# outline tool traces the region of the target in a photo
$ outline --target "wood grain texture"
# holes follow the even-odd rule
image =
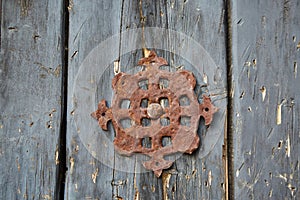
[[[201,149],[190,155],[181,155],[170,169],[164,171],[161,178],[156,178],[152,172],[139,173],[141,166],[138,160],[134,162],[112,151],[92,152],[82,140],[87,134],[81,131],[76,119],[78,108],[74,87],[79,85],[77,74],[84,60],[96,46],[113,35],[135,28],[157,27],[175,30],[200,43],[213,59],[218,68],[215,74],[207,74],[214,82],[226,83],[226,76],[230,75],[233,113],[233,123],[230,128],[233,139],[233,170],[236,179],[230,183],[234,186],[233,196],[237,199],[300,199],[299,157],[300,153],[300,95],[298,67],[300,60],[300,4],[297,0],[251,1],[231,1],[229,13],[232,20],[229,42],[232,48],[230,59],[232,74],[227,74],[224,26],[226,22],[224,1],[180,1],[175,0],[154,2],[149,0],[131,1],[90,1],[70,0],[68,8],[70,19],[64,27],[64,1],[0,0],[1,9],[0,74],[0,196],[4,199],[55,199],[60,192],[58,175],[59,147],[61,125],[64,121],[62,113],[67,115],[67,145],[67,173],[64,199],[225,199],[227,175],[225,171],[226,163],[222,149],[226,139],[226,131],[217,141],[216,145],[206,157],[200,159]],[[110,107],[112,96],[111,80],[114,76],[114,60],[121,65],[121,71],[134,73],[139,69],[134,67],[142,55],[141,48],[127,53],[128,38],[116,37],[113,46],[106,46],[101,52],[109,54],[111,49],[115,49],[110,65],[104,66],[97,62],[95,67],[106,68],[101,77],[94,77],[90,71],[80,71],[91,76],[90,83],[98,85],[95,92],[95,100],[107,99]],[[207,89],[204,85],[204,70],[200,72],[178,53],[184,48],[176,43],[185,44],[168,35],[160,35],[169,50],[156,49],[157,53],[169,61],[171,71],[181,66],[195,73],[198,83],[195,94],[199,95]],[[67,114],[62,108],[63,91],[62,86],[62,66],[68,61],[68,102]],[[64,59],[64,34],[69,26],[68,56]],[[112,142],[114,137],[111,123],[107,132],[98,132]],[[220,88],[221,92],[213,96],[216,101],[226,97],[226,88]],[[145,47],[154,46],[155,41],[149,41],[149,32],[144,36]],[[102,155],[114,164],[109,166],[95,158]],[[92,142],[99,142],[99,145],[106,145],[105,141],[99,141],[99,137],[95,137]],[[225,124],[220,130],[227,129]],[[199,134],[202,139],[206,136]]]
[[[67,160],[68,168],[66,182],[65,199],[115,199],[118,197],[112,195],[118,192],[113,190],[124,183],[120,182],[114,182],[113,177],[113,169],[104,165],[92,156],[85,147],[79,137],[74,119],[76,112],[76,104],[73,97],[73,88],[80,65],[93,48],[101,42],[111,36],[120,32],[120,25],[122,1],[85,1],[75,0],[70,2],[69,7],[69,50],[68,91],[68,114],[67,149]],[[110,82],[109,78],[103,82]],[[118,40],[115,45],[119,45]]]
[[[61,1],[10,1],[6,0],[1,2],[1,53],[0,76],[0,161],[1,165],[0,170],[0,193],[1,199],[54,199],[56,194],[58,155],[59,137],[61,118],[61,88],[62,48],[61,43],[62,5]]]
[[[68,94],[69,98],[68,115],[68,132],[67,136],[68,168],[65,199],[189,199],[225,199],[225,176],[222,156],[223,134],[219,139],[215,147],[204,159],[199,159],[197,152],[192,155],[184,155],[178,159],[174,165],[163,173],[161,178],[156,178],[152,172],[144,173],[131,173],[138,170],[139,163],[123,165],[132,172],[123,172],[106,166],[93,157],[85,147],[77,134],[83,134],[76,126],[76,96],[74,100],[72,89],[77,80],[76,76],[80,65],[91,50],[101,42],[113,35],[132,28],[151,27],[169,28],[181,32],[194,39],[201,44],[214,60],[218,67],[222,81],[226,81],[225,42],[224,29],[224,8],[223,1],[214,1],[209,5],[204,1],[195,2],[191,1],[173,1],[163,2],[143,1],[83,2],[75,0],[70,2],[69,71]],[[126,41],[120,37],[115,43],[119,47],[119,60],[121,67],[121,71],[132,71],[138,60],[142,55],[141,49],[126,54]],[[113,59],[110,66],[106,69],[105,74],[98,83],[97,94],[97,101],[104,95],[110,104],[112,93],[110,83],[113,76]],[[167,59],[172,67],[176,67],[187,62],[173,53],[161,50],[156,50],[159,55]],[[123,157],[115,153],[112,158],[116,167],[124,163],[119,161]],[[104,133],[113,141],[112,127],[108,126],[111,132]],[[172,39],[165,35],[161,35],[167,42],[172,43]],[[177,52],[175,44],[172,51]],[[101,152],[110,156],[109,152]]]
[[[232,16],[233,76],[234,134],[235,199],[300,199],[299,157],[300,153],[300,119],[299,115],[300,107],[299,101],[300,97],[300,79],[297,73],[297,64],[300,58],[299,49],[300,33],[300,4],[297,0],[285,1],[275,0],[277,1],[232,1]]]

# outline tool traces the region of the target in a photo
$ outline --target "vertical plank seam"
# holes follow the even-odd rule
[[[224,0],[225,6],[225,33],[226,37],[225,41],[226,53],[227,77],[228,104],[227,105],[227,130],[225,133],[225,141],[226,167],[225,165],[226,170],[225,175],[226,173],[226,199],[234,199],[234,172],[233,141],[233,114],[233,85],[232,80],[233,82],[232,73],[233,68],[232,63],[232,13],[232,4],[231,0]]]
[[[120,37],[119,44],[119,58],[118,58],[120,62],[121,57],[120,59],[121,55],[121,51],[122,39],[121,37],[123,28],[123,14],[124,4],[124,0],[122,0],[121,9],[120,24],[120,29],[119,33]]]
[[[1,26],[0,31],[0,51],[2,48],[1,49],[2,46],[2,19],[3,15],[2,10],[2,0],[0,0],[0,28]]]
[[[67,95],[68,89],[68,57],[69,25],[69,13],[68,8],[69,4],[69,0],[62,0],[62,19],[61,30],[62,60],[61,95],[61,120],[59,137],[58,141],[59,147],[59,163],[57,167],[57,173],[55,191],[55,199],[60,199],[60,200],[64,199],[65,185],[66,173],[67,169],[66,162],[66,144],[67,122],[67,109],[68,93]]]
[[[119,37],[120,35],[119,42],[119,51],[118,56],[119,68],[120,66],[121,55],[122,43],[122,38],[123,22],[123,16],[124,4],[124,0],[121,0],[121,9],[120,24]],[[116,155],[114,150],[114,156],[113,160],[114,159],[113,163],[112,176],[111,185],[112,199],[116,199],[118,197],[115,197],[114,191],[114,187],[115,187],[113,183],[114,183],[115,175],[115,159],[116,161],[115,157]],[[120,71],[120,68],[119,69]]]

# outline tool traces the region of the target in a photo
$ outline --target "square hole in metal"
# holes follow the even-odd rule
[[[142,118],[141,121],[143,127],[151,126],[151,120],[147,118]]]
[[[188,97],[186,95],[182,95],[181,97],[180,95],[179,102],[180,106],[189,106],[190,105],[190,101]]]
[[[163,65],[158,68],[161,70],[171,71],[170,70],[170,66],[164,65]]]
[[[163,108],[169,107],[169,102],[168,98],[164,97],[163,98],[159,98],[161,99],[159,100],[162,107]]]
[[[123,129],[126,129],[131,127],[132,125],[132,120],[129,118],[123,118],[125,119],[121,119],[120,122],[121,125]]]
[[[181,116],[180,119],[180,125],[184,126],[188,126],[188,128],[191,124],[191,117],[189,116]]]
[[[122,99],[120,104],[120,108],[123,109],[129,109],[130,107],[130,100],[128,99]]]
[[[148,99],[144,98],[146,99],[142,99],[140,105],[141,108],[147,108],[148,106]]]
[[[148,90],[148,85],[149,81],[146,79],[144,80],[142,80],[138,82],[139,87],[144,90]]]
[[[152,146],[152,139],[149,137],[145,137],[147,138],[143,138],[142,141],[142,146],[145,148],[151,148]]]
[[[166,126],[170,125],[170,119],[167,117],[163,118],[160,119],[160,123],[162,126]]]
[[[159,81],[159,85],[160,89],[168,88],[169,86],[169,80],[164,78],[160,78]]]
[[[163,147],[172,145],[172,141],[170,136],[163,136],[162,139],[162,145]]]

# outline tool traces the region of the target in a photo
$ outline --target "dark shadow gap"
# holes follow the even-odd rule
[[[226,54],[227,76],[227,89],[228,93],[227,116],[227,128],[225,138],[225,151],[224,153],[226,157],[226,173],[225,171],[226,178],[226,199],[234,199],[234,161],[233,152],[234,154],[233,133],[234,128],[233,125],[233,98],[232,93],[233,95],[232,72],[233,68],[232,55],[232,10],[232,4],[231,0],[224,0],[225,10],[225,33],[226,37],[225,42]]]
[[[67,122],[67,100],[68,94],[67,96],[68,88],[68,51],[69,29],[69,13],[68,8],[69,4],[69,0],[63,0],[62,11],[63,12],[62,19],[61,34],[62,56],[62,75],[61,98],[61,117],[60,132],[58,141],[59,147],[58,146],[59,156],[58,158],[59,162],[57,168],[56,180],[55,193],[55,199],[64,200],[65,183],[67,167],[66,158],[66,144]]]
[[[0,0],[0,26],[2,29],[1,25],[2,27],[2,14],[3,16],[2,11],[2,0]],[[0,51],[2,48],[1,49],[2,45],[2,41],[1,38],[2,34],[1,36],[2,32],[1,30],[0,33]]]

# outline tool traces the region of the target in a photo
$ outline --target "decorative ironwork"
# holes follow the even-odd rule
[[[192,72],[185,70],[179,70],[175,72],[171,72],[161,69],[161,66],[168,65],[167,61],[163,57],[158,57],[154,51],[151,51],[149,56],[141,59],[137,65],[145,66],[145,70],[132,75],[121,72],[116,75],[112,81],[112,86],[115,93],[113,98],[112,107],[108,108],[105,100],[100,101],[98,105],[98,109],[92,113],[93,117],[98,120],[99,125],[102,129],[107,130],[107,123],[111,120],[116,133],[114,141],[115,148],[120,154],[129,156],[135,153],[140,153],[149,156],[151,159],[143,163],[144,167],[153,171],[158,178],[161,174],[163,169],[169,168],[175,160],[167,160],[163,157],[179,152],[191,154],[199,145],[199,139],[197,132],[200,117],[204,117],[205,125],[209,125],[213,118],[213,114],[218,110],[213,105],[209,97],[203,94],[203,101],[200,105],[194,92],[196,80]],[[164,138],[170,139],[167,145],[163,142]]]

